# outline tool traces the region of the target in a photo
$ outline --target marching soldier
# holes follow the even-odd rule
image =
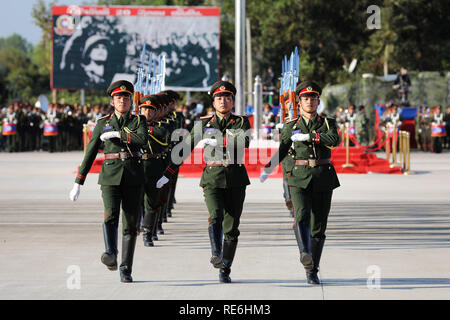
[[[209,225],[208,229],[212,254],[210,261],[215,268],[220,268],[219,281],[226,283],[231,282],[230,275],[232,263],[234,258],[240,233],[238,229],[242,212],[246,187],[250,182],[243,161],[244,147],[248,148],[251,139],[246,132],[251,128],[247,117],[235,115],[231,113],[233,107],[236,88],[228,81],[217,81],[211,88],[210,92],[215,110],[214,114],[200,118],[194,127],[187,139],[180,143],[174,151],[178,151],[180,145],[183,149],[183,156],[181,160],[185,160],[198,142],[205,148],[205,159],[206,165],[200,182],[204,195],[209,214]],[[182,162],[173,160],[166,170],[163,177],[158,181],[157,186],[160,187],[168,182]]]
[[[122,249],[122,261],[120,267],[120,277],[122,282],[132,282],[132,266],[137,234],[137,223],[143,191],[144,177],[144,168],[140,156],[139,149],[146,145],[148,138],[148,130],[146,120],[144,116],[131,115],[132,96],[134,89],[133,84],[127,81],[121,80],[111,84],[106,93],[111,97],[111,104],[114,108],[114,112],[99,119],[95,127],[70,195],[71,201],[76,201],[80,192],[80,188],[84,183],[87,175],[95,159],[99,149],[104,148],[105,160],[97,182],[101,185],[102,196],[105,212],[105,217],[103,225],[103,232],[106,250],[101,257],[102,263],[106,265],[109,270],[117,270],[117,238],[120,210],[121,205],[123,210],[122,221],[123,226]]]
[[[185,119],[182,112],[176,111],[176,107],[180,98],[180,96],[175,92],[171,90],[164,91],[170,102],[169,103],[169,113],[174,121],[174,127],[172,132],[176,130],[180,130],[184,128]],[[173,178],[170,182],[167,207],[165,214],[169,217],[172,217],[172,209],[174,208],[176,185],[177,183],[179,170],[177,169],[175,174]],[[170,147],[170,151],[174,146],[174,145],[178,143],[177,141],[172,141]]]
[[[170,105],[170,98],[165,92],[161,92],[155,95],[159,102],[161,107],[161,111],[159,115],[159,121],[161,126],[165,128],[168,136],[169,143],[165,152],[168,152],[170,154],[172,145],[170,143],[171,138],[172,134],[176,128],[176,122],[172,114],[169,113]],[[167,222],[167,211],[169,203],[169,198],[171,187],[173,182],[165,185],[160,189],[161,195],[161,205],[157,221],[156,231],[153,235],[153,240],[158,240],[157,234],[163,235],[165,232],[162,226],[162,222]],[[165,163],[165,168],[169,165],[170,161],[169,157],[164,157],[163,159]]]
[[[295,164],[291,171],[287,173],[295,215],[294,232],[300,252],[300,260],[306,271],[307,283],[312,284],[321,284],[317,275],[321,256],[326,236],[325,232],[330,209],[333,190],[340,185],[335,171],[330,161],[331,149],[339,145],[339,137],[334,119],[318,116],[317,111],[320,100],[321,88],[315,83],[311,81],[306,81],[299,84],[296,89],[296,94],[299,98],[299,104],[301,116],[286,123],[281,133],[280,146],[278,151],[266,166],[260,177],[261,182],[265,181],[273,170],[287,155],[292,145]]]
[[[156,227],[162,202],[161,193],[161,189],[156,188],[156,183],[163,174],[166,168],[167,148],[169,144],[169,137],[167,128],[161,125],[157,120],[157,111],[159,107],[158,99],[154,96],[146,96],[140,100],[140,107],[141,113],[146,117],[148,128],[148,142],[143,148],[144,153],[142,157],[144,165],[145,178],[144,195],[143,235],[144,246],[154,246],[153,237],[156,236]]]

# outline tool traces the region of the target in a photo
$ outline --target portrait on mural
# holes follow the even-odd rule
[[[218,78],[219,23],[218,16],[194,17],[186,16],[103,16],[87,15],[76,17],[66,14],[53,16],[53,76],[52,80],[53,88],[86,89],[106,89],[109,84],[117,79],[125,79],[134,82],[136,78],[136,70],[141,64],[141,52],[145,42],[147,50],[152,52],[155,57],[161,54],[166,55],[166,87],[181,90],[207,90]]]

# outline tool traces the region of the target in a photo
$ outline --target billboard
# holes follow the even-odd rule
[[[111,82],[124,79],[136,83],[136,70],[141,64],[141,53],[145,42],[147,52],[151,50],[155,58],[159,54],[166,55],[166,89],[193,91],[207,91],[214,82],[218,80],[219,41],[220,29],[220,9],[213,7],[160,7],[106,6],[52,6],[52,63],[51,86],[55,89],[106,89]]]

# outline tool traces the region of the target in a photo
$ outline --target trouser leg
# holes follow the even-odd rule
[[[117,248],[118,236],[118,229],[120,213],[121,196],[120,187],[118,186],[101,186],[102,196],[104,204],[105,215],[104,216],[103,231],[105,248],[105,252],[102,254],[101,259],[102,263],[106,265],[110,271],[117,270],[117,256],[118,252]]]
[[[123,234],[122,241],[122,259],[120,267],[120,276],[122,282],[133,282],[131,275],[137,235],[137,223],[140,212],[140,206],[142,201],[143,191],[143,185],[138,186],[126,186],[122,187],[123,198],[122,203],[123,214],[122,217]]]
[[[222,226],[224,237],[222,249],[222,265],[220,268],[219,278],[221,282],[231,282],[229,275],[231,271],[231,267],[236,251],[238,239],[240,232],[238,228],[245,198],[245,187],[223,189],[206,187],[204,190],[205,201],[210,215],[209,218],[210,230],[220,230],[220,226]],[[212,252],[214,252],[214,246],[216,242],[211,242],[212,248]],[[209,237],[213,236],[212,231]]]
[[[223,225],[224,205],[225,199],[224,195],[225,189],[213,188],[205,187],[203,191],[206,205],[209,213],[208,224],[208,232],[210,240],[212,256],[210,260],[211,264],[216,268],[220,268],[222,264],[222,249],[223,229]]]
[[[160,189],[156,188],[156,179],[154,179],[145,184],[144,208],[143,227],[143,240],[145,246],[152,246],[154,245],[152,240],[153,234],[156,229],[156,224],[161,204],[160,199]]]
[[[296,210],[296,222],[293,229],[297,228],[296,234],[297,240],[301,254],[305,251],[305,247],[306,237],[302,237],[302,229],[306,225],[310,225],[310,250],[312,258],[312,267],[310,263],[305,268],[307,275],[307,282],[313,284],[319,284],[320,282],[317,276],[317,273],[319,269],[319,264],[322,253],[324,243],[328,217],[330,211],[332,195],[332,191],[318,192],[313,192],[312,187],[305,189],[291,187],[291,193],[295,210]]]
[[[293,206],[291,197],[290,193],[290,189],[287,182],[285,178],[283,176],[283,194],[285,201],[286,206],[290,213],[291,217],[293,217],[295,216],[295,212]]]

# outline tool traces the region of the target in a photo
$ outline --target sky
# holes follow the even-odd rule
[[[2,1],[2,8],[0,16],[0,38],[5,38],[15,33],[19,34],[29,42],[34,45],[38,44],[41,39],[41,29],[33,23],[33,20],[31,16],[32,8],[37,1],[38,0],[8,0],[6,1]],[[82,0],[58,0],[56,4],[59,5],[80,5],[84,3],[92,3],[92,1]],[[45,0],[46,3],[50,3],[50,0]]]

